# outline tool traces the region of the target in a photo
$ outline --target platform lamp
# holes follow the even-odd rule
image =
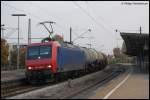
[[[12,16],[17,16],[18,18],[18,46],[17,59],[17,69],[19,69],[19,51],[20,47],[19,42],[19,17],[22,16],[27,16],[24,14],[12,14]]]

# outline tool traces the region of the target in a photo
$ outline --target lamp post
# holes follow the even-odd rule
[[[18,46],[17,59],[17,69],[19,69],[19,51],[20,47],[19,42],[19,17],[22,16],[27,16],[24,14],[12,14],[12,16],[17,16],[18,18]]]

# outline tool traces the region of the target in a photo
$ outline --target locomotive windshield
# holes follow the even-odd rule
[[[51,58],[52,53],[52,49],[50,45],[45,45],[47,46],[33,46],[28,48],[27,53],[27,59],[38,59],[38,57],[43,58]]]

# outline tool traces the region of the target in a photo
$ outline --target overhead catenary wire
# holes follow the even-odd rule
[[[35,7],[46,13],[45,14],[47,14],[48,16],[53,16],[55,20],[58,20],[64,23],[66,22],[63,22],[63,20],[57,17],[58,17],[51,14],[47,9],[38,5],[35,5],[36,4],[30,3],[30,5],[32,5],[32,7]],[[61,30],[62,32],[60,32],[61,34],[64,37],[64,34],[63,34],[64,32],[63,31],[64,31],[64,29],[66,29],[66,27],[60,24],[58,21],[57,24],[54,25],[57,26],[58,29]],[[70,27],[67,25],[68,27]],[[54,28],[55,29],[55,27]],[[55,21],[56,22],[56,21]]]
[[[44,11],[49,17],[49,15],[52,16],[54,15],[50,14],[47,10],[46,12],[47,9],[38,5],[36,5],[32,3],[30,3],[31,5],[39,9],[40,7],[40,10]],[[63,29],[64,29],[64,26],[60,25],[57,21],[57,26],[58,26]],[[54,18],[60,21],[61,21],[63,20],[57,17],[55,15]]]
[[[98,17],[94,14],[98,20],[99,19],[102,20],[109,28],[114,30],[115,29],[111,26],[113,25],[111,25],[107,23],[106,23],[105,19],[101,16],[98,16]],[[85,1],[85,2],[87,6],[89,12],[89,7],[92,11],[93,12],[94,12],[91,6],[90,7],[88,1]],[[93,15],[93,14],[92,13],[92,15]]]
[[[11,5],[12,4],[5,3],[7,2],[2,2],[3,5],[10,8],[16,10],[14,11],[18,11],[22,13],[22,12],[31,16],[31,18],[32,16],[34,20],[37,21],[37,20],[40,21],[41,19],[41,18],[35,15],[24,10]],[[9,38],[5,37],[8,39],[9,39]],[[11,33],[11,35],[12,35],[12,34]],[[9,34],[9,36],[10,36],[10,35]],[[10,38],[10,39],[11,39],[12,38]]]
[[[42,21],[40,19],[42,18],[40,17],[26,11],[13,6],[7,3],[2,2],[2,4],[3,4],[8,7],[15,9],[17,11],[23,12],[28,14],[29,15],[30,15],[40,21]],[[59,25],[62,29],[63,26],[59,24],[58,27]],[[38,6],[36,6],[40,8],[42,7]],[[43,9],[42,11],[44,11]],[[35,5],[34,4],[34,6],[35,6]]]
[[[14,32],[16,32],[15,28],[14,30],[12,30],[5,35],[6,38],[10,37]],[[18,29],[17,28],[17,30],[18,30]]]
[[[29,15],[30,15],[38,20],[42,19],[41,18],[28,12],[26,12],[26,11],[13,6],[7,3],[5,3],[3,2],[4,5],[11,8],[15,9],[17,11],[23,12],[28,14]]]
[[[89,31],[91,31],[89,28],[88,30],[84,32],[74,39],[73,42],[79,38],[81,38],[81,36],[82,36]]]
[[[100,23],[90,14],[83,8],[78,4],[74,1],[73,2],[75,5],[76,6],[82,10],[88,17],[90,17],[93,22],[99,26],[97,27],[101,27],[97,29],[102,29],[102,27],[104,31],[105,30],[108,36],[111,38],[115,36],[112,34],[111,33],[115,32],[113,31],[115,30],[111,31],[107,29]],[[108,33],[109,33],[109,34],[108,35]],[[115,38],[113,38],[113,39],[114,39]],[[114,42],[115,42],[115,41],[114,40]]]
[[[106,23],[105,19],[101,16],[98,16],[98,18],[95,14],[92,13],[92,15],[95,15],[96,18],[99,19],[98,22],[99,20],[103,21],[104,24],[108,26],[108,27],[114,31],[115,31],[115,30],[112,25],[111,25],[107,23]],[[89,9],[89,4],[86,0],[85,3],[87,5],[88,11]],[[94,12],[92,8],[90,5],[90,9],[92,9],[92,12]],[[115,37],[116,37],[116,42],[118,39],[117,38],[117,34]],[[118,43],[117,42],[117,44],[118,44]]]
[[[5,34],[5,38],[6,37],[9,35],[9,36],[13,34],[12,33],[14,33],[17,29],[18,31],[18,28],[8,27],[4,27],[4,30],[12,30],[8,33],[11,33],[11,34],[6,33],[8,34]],[[2,28],[1,27],[1,29],[2,29]]]
[[[46,11],[47,9],[38,5],[33,5],[33,3],[30,3],[31,5],[35,7],[40,8],[40,10],[44,11],[47,15],[50,15],[52,15],[48,13],[50,12]],[[61,27],[60,28],[64,29],[64,26],[63,26],[58,23],[57,22],[57,26]],[[63,21],[59,19],[61,18],[55,17],[55,19],[60,20],[61,22]],[[75,33],[77,32],[72,32],[77,36],[79,36]],[[75,30],[74,29],[74,31],[75,31]]]
[[[108,31],[106,32],[110,34],[111,33],[113,33],[107,29],[101,24],[98,22],[97,21],[93,16],[92,16],[84,9],[74,1],[72,2],[79,8],[89,17],[94,21],[92,22],[95,22],[99,27],[105,29],[103,30]],[[111,34],[111,35],[112,35],[113,34]],[[109,36],[110,36],[110,35],[109,34]]]
[[[18,8],[19,8],[15,7],[5,2],[6,3],[2,2],[3,5],[5,5],[6,7],[12,8],[12,9],[16,10],[16,11],[23,12],[33,17],[35,17],[33,18],[35,20],[36,19],[36,22],[38,20],[38,21],[45,20],[40,17],[26,11]],[[57,26],[59,26],[60,28],[64,29],[64,27],[61,25],[57,23],[58,25]],[[43,11],[43,10],[42,10]],[[35,18],[35,19],[34,18]]]
[[[31,13],[26,13],[29,14],[38,20],[40,20],[41,18]],[[102,28],[104,26],[100,25],[100,23],[96,22],[97,20],[93,17],[94,19],[92,19],[96,24],[98,24],[98,26],[100,26]],[[13,9],[17,10],[22,12],[27,12],[28,11],[22,10],[15,7]],[[110,31],[104,28],[104,30],[106,30],[108,32],[109,31],[110,34]],[[9,4],[10,6],[9,7],[12,8],[13,6],[12,6]],[[62,27],[62,25],[57,25]],[[8,6],[8,5],[7,5]],[[11,6],[11,7],[10,6]],[[36,17],[35,16],[36,16]],[[112,32],[111,33],[112,33]]]

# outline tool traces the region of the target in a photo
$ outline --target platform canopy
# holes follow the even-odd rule
[[[124,41],[124,47],[125,45],[124,49],[124,53],[130,56],[139,56],[141,53],[143,56],[148,55],[149,55],[149,34],[145,34],[141,33],[143,34],[137,33],[129,33],[121,32],[120,34]]]

